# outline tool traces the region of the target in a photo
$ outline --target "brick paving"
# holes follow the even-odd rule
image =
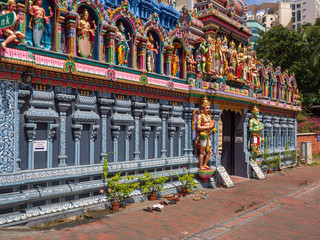
[[[133,204],[128,208],[99,220],[75,226],[71,224],[38,231],[18,227],[0,230],[0,239],[13,239],[36,240],[40,239],[61,240],[67,239],[92,240],[101,239],[105,240],[122,239],[138,240],[142,239],[169,240],[182,239],[186,240],[223,239],[231,240],[236,239],[263,239],[319,239],[320,233],[320,166],[295,168],[284,173],[275,173],[268,175],[266,180],[249,180],[237,179],[236,187],[229,189],[222,188],[206,189],[209,197],[195,202],[192,197],[200,194],[196,193],[183,199],[175,205],[165,206],[162,212],[146,212],[141,210],[146,206],[150,206],[156,202],[147,202]]]

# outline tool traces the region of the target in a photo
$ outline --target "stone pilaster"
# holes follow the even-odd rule
[[[73,130],[74,144],[75,148],[74,151],[74,164],[75,166],[79,166],[80,164],[80,143],[81,135],[83,127],[83,125],[79,124],[74,124],[71,126]]]
[[[169,110],[173,109],[172,108],[172,106],[164,104],[163,103],[160,107],[160,112],[162,128],[162,135],[161,152],[161,157],[164,158],[167,156],[166,142],[167,140],[167,129],[168,131],[167,124],[167,119],[169,115]]]
[[[26,133],[26,134],[28,141],[28,170],[33,170],[34,168],[34,142],[36,134],[37,124],[33,123],[25,123],[24,126]]]
[[[146,104],[141,102],[135,101],[133,101],[132,106],[133,106],[134,124],[135,128],[134,129],[134,147],[135,145],[134,154],[134,160],[140,160],[140,144],[139,146],[140,140],[140,119],[142,115],[143,111],[143,109],[146,105]]]

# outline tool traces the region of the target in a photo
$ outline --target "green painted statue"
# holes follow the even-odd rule
[[[251,154],[250,161],[255,161],[259,153],[261,142],[265,140],[262,138],[261,137],[261,131],[263,130],[264,126],[258,119],[259,115],[259,110],[255,105],[254,107],[251,112],[252,112],[252,117],[249,121],[250,143],[250,150]]]

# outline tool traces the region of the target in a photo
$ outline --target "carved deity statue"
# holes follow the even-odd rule
[[[172,56],[172,75],[173,77],[177,77],[177,75],[179,68],[179,56],[177,54],[177,49],[178,51],[177,47],[174,51],[174,54]]]
[[[227,59],[228,51],[228,40],[225,36],[221,46],[222,58],[221,65],[222,63],[222,74],[225,76],[227,73],[228,65],[228,61],[225,59]]]
[[[219,37],[216,41],[214,52],[215,65],[215,69],[219,77],[222,77],[222,71],[223,59],[223,55],[221,47],[221,40]]]
[[[209,36],[207,40],[207,50],[208,48],[207,54],[207,58],[206,69],[207,73],[208,73],[212,74],[213,72],[213,58],[215,46],[215,40],[213,39]]]
[[[128,31],[128,38],[127,40],[126,34],[126,30],[121,21],[118,28],[116,39],[117,39],[117,54],[118,64],[121,65],[125,65],[129,62],[127,60],[129,52],[130,52],[130,48],[128,43],[131,39],[130,33]]]
[[[202,102],[201,106],[202,110],[201,112],[197,109],[193,111],[192,120],[193,136],[193,140],[196,140],[196,146],[200,149],[199,160],[199,169],[210,169],[208,163],[210,156],[212,152],[211,141],[211,135],[216,131],[215,126],[215,120],[211,118],[210,106],[210,102],[208,100],[206,96]]]
[[[229,49],[227,53],[228,66],[227,73],[227,78],[234,78],[238,63],[237,54],[237,52],[235,48],[235,44],[234,41],[231,41]]]
[[[252,113],[252,117],[249,121],[250,143],[249,148],[250,146],[251,155],[250,159],[251,161],[255,161],[257,156],[259,155],[260,145],[262,140],[263,141],[265,139],[261,138],[261,131],[262,131],[264,127],[263,123],[260,123],[259,118],[258,120],[259,114],[259,110],[255,105],[251,111]]]
[[[200,70],[204,73],[206,73],[206,67],[207,59],[206,57],[208,49],[206,46],[206,43],[204,39],[202,39],[202,40],[199,47],[201,53]]]
[[[194,59],[193,54],[189,54],[187,58],[187,64],[188,62],[187,71],[194,72],[195,72],[196,68],[195,66],[197,63]]]
[[[151,33],[149,33],[149,37],[146,45],[147,57],[147,68],[148,72],[154,72],[155,60],[154,54],[158,54],[158,48],[159,50],[158,42],[156,42],[156,48],[154,45],[154,40]]]
[[[33,31],[33,40],[34,46],[40,48],[44,48],[44,44],[41,44],[43,33],[44,35],[45,27],[45,23],[49,24],[50,19],[53,15],[53,12],[51,11],[51,7],[48,8],[50,12],[50,16],[46,16],[46,14],[44,8],[42,8],[42,0],[36,0],[33,2],[30,0],[29,5],[28,12],[31,17],[29,24],[29,29],[30,27]]]
[[[1,43],[1,47],[4,49],[6,49],[6,45],[9,43],[13,42],[17,43],[21,42],[17,39],[24,39],[25,37],[25,35],[19,31],[14,30],[19,26],[20,22],[20,14],[18,14],[17,13],[16,18],[17,19],[14,26],[8,28],[2,29],[3,35],[7,38]],[[16,4],[15,0],[8,0],[7,4],[7,10],[3,10],[1,13],[2,15],[7,14],[11,12],[15,12],[16,10]]]
[[[86,8],[81,16],[81,18],[79,22],[78,20],[77,27],[77,31],[78,53],[83,57],[87,58],[92,56],[92,50],[94,45],[94,41],[95,31],[98,28],[93,20],[92,22],[94,26],[92,29],[89,20],[88,22],[89,17],[89,13],[87,9]]]

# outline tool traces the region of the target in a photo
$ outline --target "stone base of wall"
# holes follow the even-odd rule
[[[314,155],[318,155],[320,152],[320,141],[318,141],[318,134],[312,133],[301,133],[297,134],[297,145],[301,153],[301,143],[304,142],[312,142],[312,154]]]

